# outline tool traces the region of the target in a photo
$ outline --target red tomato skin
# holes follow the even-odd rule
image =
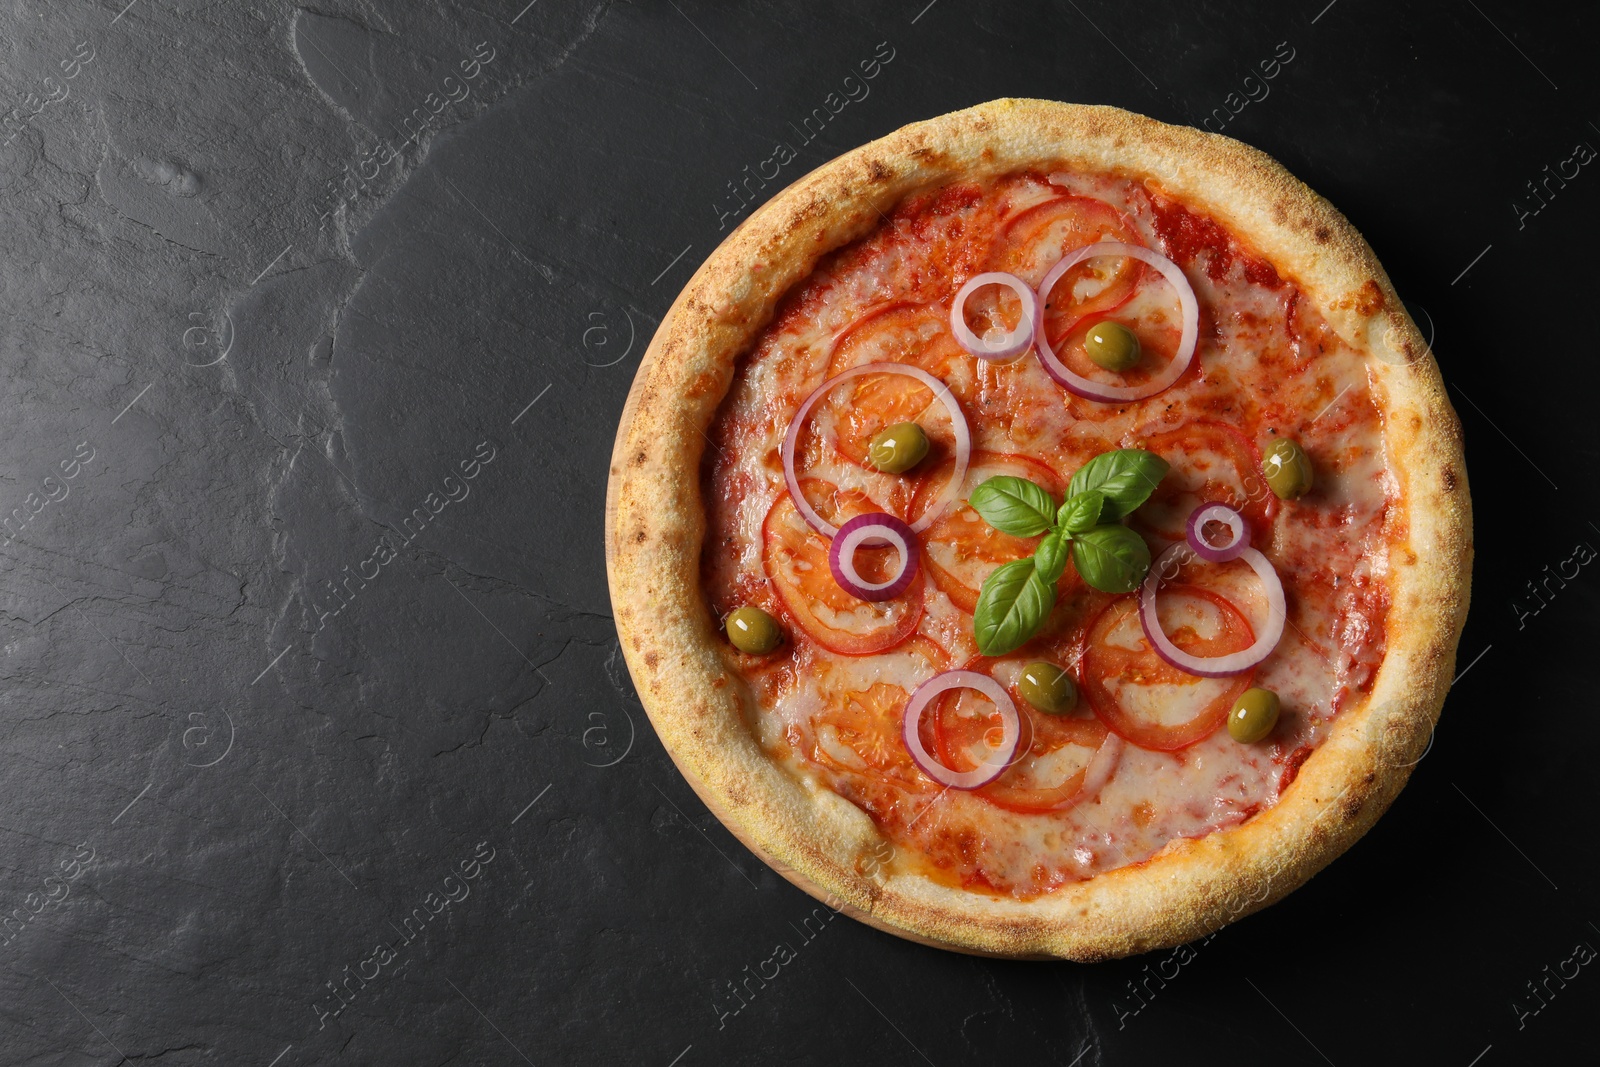
[[[906,641],[917,631],[925,606],[925,568],[920,568],[912,583],[895,601],[909,603],[913,608],[904,613],[897,624],[865,635],[853,633],[824,625],[809,608],[810,600],[784,578],[773,557],[776,543],[781,542],[784,535],[776,530],[775,519],[785,507],[793,509],[793,502],[786,493],[781,495],[769,511],[763,523],[763,564],[787,620],[823,649],[842,655],[864,656],[887,651]],[[817,555],[828,581],[833,581],[826,567],[826,551]]]
[[[1167,666],[1151,649],[1134,654],[1118,650],[1109,663],[1102,664],[1096,649],[1103,622],[1111,620],[1110,627],[1121,621],[1121,615],[1112,620],[1112,612],[1137,610],[1136,592],[1109,603],[1084,634],[1080,662],[1080,692],[1107,728],[1138,747],[1156,751],[1179,751],[1209,736],[1225,724],[1228,713],[1237,697],[1248,688],[1255,670],[1234,676],[1228,690],[1208,703],[1192,720],[1176,726],[1154,726],[1138,723],[1124,711],[1101,677],[1101,668],[1121,661],[1124,668],[1136,657],[1152,671],[1181,675],[1181,671]],[[1225,654],[1247,648],[1256,639],[1248,622],[1226,599],[1199,587],[1174,587],[1212,602],[1226,611],[1233,639],[1218,649],[1206,649],[1205,654]]]

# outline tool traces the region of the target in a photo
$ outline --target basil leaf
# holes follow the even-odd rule
[[[1099,524],[1106,497],[1104,493],[1096,489],[1090,489],[1070,497],[1059,510],[1056,517],[1057,526],[1070,535]]]
[[[1056,510],[1054,498],[1042,487],[1026,479],[1003,475],[987,479],[973,491],[968,502],[992,527],[1005,533],[1022,537],[1036,536],[1051,528]]]
[[[974,631],[979,651],[988,656],[1004,655],[1018,648],[1033,636],[1043,624],[1055,602],[1055,585],[1045,581],[1036,573],[1034,560],[1030,558],[1011,562],[995,569],[984,582],[974,615]]]
[[[1104,453],[1091,460],[1076,472],[1069,485],[1069,495],[1074,496],[1092,489],[1104,493],[1106,504],[1100,516],[1100,522],[1110,523],[1125,517],[1146,501],[1169,468],[1167,461],[1152,453],[1137,449],[1124,449]]]
[[[1129,528],[1118,525],[1104,525],[1090,528],[1077,535],[1072,542],[1073,561],[1079,573],[1089,585],[1106,592],[1125,593],[1137,589],[1144,580],[1151,565],[1149,548],[1141,536]]]
[[[1067,559],[1067,543],[1070,539],[1070,535],[1059,529],[1046,535],[1034,553],[1035,572],[1044,583],[1054,585],[1060,578],[1064,570]]]

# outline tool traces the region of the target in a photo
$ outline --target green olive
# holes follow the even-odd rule
[[[903,422],[884,429],[872,439],[869,449],[869,459],[876,468],[884,472],[894,474],[906,473],[928,455],[929,445],[927,435],[921,426],[913,422]]]
[[[752,606],[745,606],[732,612],[726,617],[725,626],[730,642],[741,651],[757,655],[764,655],[773,651],[782,642],[783,634],[778,624],[767,612]]]
[[[1141,345],[1136,335],[1124,325],[1111,321],[1102,321],[1089,329],[1084,341],[1086,353],[1094,363],[1108,370],[1119,372],[1128,370],[1138,363],[1141,357]]]
[[[1268,485],[1279,498],[1286,500],[1294,499],[1304,495],[1312,488],[1314,477],[1312,465],[1304,449],[1296,441],[1286,438],[1278,438],[1267,448],[1263,462],[1263,472]]]
[[[1078,702],[1078,688],[1071,676],[1057,665],[1044,661],[1035,661],[1026,666],[1018,683],[1018,691],[1027,702],[1039,711],[1053,715],[1065,714],[1074,710]]]
[[[1271,733],[1279,718],[1280,700],[1275,692],[1261,688],[1251,688],[1242,694],[1235,703],[1228,717],[1228,731],[1234,740],[1247,744],[1259,741]]]

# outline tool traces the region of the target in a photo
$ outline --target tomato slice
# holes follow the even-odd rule
[[[913,493],[926,479],[925,472],[955,453],[955,428],[949,411],[933,389],[905,374],[870,374],[837,384],[813,408],[796,444],[796,468],[849,483],[860,481],[860,471],[839,470],[840,460],[866,471],[871,494],[881,499],[879,509],[902,515]],[[944,382],[958,400],[976,389],[975,362],[951,337],[945,311],[932,305],[907,301],[891,301],[870,309],[836,336],[827,373],[830,378],[851,367],[878,362],[916,366]],[[880,475],[867,459],[872,438],[890,425],[914,421],[928,433],[930,457],[906,476]]]
[[[828,708],[813,719],[814,745],[811,755],[816,762],[848,772],[864,772],[891,779],[911,780],[918,773],[901,737],[899,727],[909,696],[902,687],[888,683],[875,683],[865,690],[848,692],[840,704]]]
[[[1210,420],[1196,420],[1150,437],[1140,446],[1166,459],[1172,467],[1147,502],[1135,513],[1133,525],[1172,541],[1185,539],[1188,516],[1203,502],[1219,501],[1239,509],[1252,526],[1252,541],[1258,546],[1270,537],[1271,523],[1278,510],[1278,501],[1260,474],[1260,456],[1252,442],[1234,427]]]
[[[1110,205],[1094,198],[1065,194],[1023,210],[1008,222],[992,260],[995,269],[1009,271],[1037,286],[1051,267],[1071,251],[1105,240],[1144,245],[1133,222]],[[1137,260],[1101,258],[1072,267],[1046,294],[1045,327],[1051,337],[1063,334],[1085,316],[1107,313],[1132,297],[1147,267]]]
[[[950,307],[915,301],[887,301],[869,308],[834,337],[834,348],[827,358],[828,377],[864,363],[903,363],[921,368],[945,383],[957,400],[970,400],[978,375],[978,359],[955,341],[955,334],[950,333]],[[889,398],[907,391],[923,407],[935,401],[928,390],[901,374],[875,379],[862,379],[857,391]]]
[[[1078,317],[1063,329],[1055,330],[1046,324],[1052,351],[1073,372],[1093,382],[1124,387],[1140,386],[1163,374],[1177,354],[1182,337],[1180,321],[1166,314],[1160,303],[1161,294],[1152,293],[1149,288],[1139,291],[1140,300],[1103,312],[1096,312]],[[1128,328],[1140,341],[1141,355],[1137,363],[1129,369],[1113,372],[1101,368],[1090,359],[1085,345],[1090,329],[1108,320]]]
[[[1037,712],[1023,700],[1016,686],[1024,666],[1038,656],[1016,654],[998,659],[978,657],[962,668],[987,673],[1005,685],[1016,705],[1022,733],[1014,762],[1000,777],[974,793],[1001,808],[1022,813],[1042,813],[1067,809],[1081,798],[1091,765],[1112,734],[1095,716],[1082,714],[1053,716]],[[934,740],[939,760],[958,772],[976,766],[999,740],[1000,720],[994,705],[975,690],[955,690],[941,697],[926,717],[934,723]]]
[[[860,688],[847,688],[812,717],[810,757],[818,763],[838,770],[868,774],[905,785],[926,786],[927,780],[916,767],[901,738],[904,711],[909,699],[907,688],[891,683],[866,680],[846,682]],[[913,676],[931,676],[949,666],[949,655],[940,645],[918,634],[893,651],[894,663],[886,665],[916,672]],[[924,720],[925,745],[933,738]]]
[[[964,772],[975,768],[987,760],[1004,741],[1004,729],[999,709],[988,697],[977,690],[958,688],[937,696],[923,716],[933,743],[928,749],[945,766],[957,772]],[[980,670],[986,661],[980,658],[962,669]]]
[[[1032,736],[1022,757],[997,779],[977,792],[994,804],[1005,809],[1022,813],[1039,813],[1064,810],[1081,800],[1090,766],[1113,734],[1096,717],[1043,715],[1019,702],[1019,715],[1029,717]]]
[[[1031,556],[1042,537],[1020,538],[1000,532],[989,525],[966,502],[977,486],[990,477],[1012,475],[1036,481],[1059,498],[1067,483],[1051,468],[1031,457],[978,450],[972,454],[966,478],[952,507],[925,532],[923,562],[935,585],[963,612],[974,614],[983,581],[996,566]],[[931,473],[912,501],[909,514],[914,522],[942,491],[954,465],[949,460]],[[1067,567],[1060,588],[1067,589],[1077,580],[1075,568]]]
[[[1222,727],[1235,700],[1249,687],[1254,671],[1227,678],[1201,678],[1168,665],[1149,646],[1139,621],[1138,594],[1128,594],[1108,605],[1087,631],[1080,667],[1080,688],[1098,717],[1112,731],[1141,748],[1171,752],[1198,742]],[[1244,650],[1256,640],[1248,620],[1226,599],[1206,589],[1182,584],[1165,587],[1158,602],[1158,613],[1166,632],[1178,648],[1198,656],[1218,656]]]
[[[833,577],[828,562],[829,542],[806,525],[786,492],[772,505],[763,524],[764,566],[790,618],[817,644],[838,654],[860,656],[884,651],[904,642],[916,629],[924,610],[924,577],[921,571],[901,596],[881,602],[864,602],[842,589]],[[893,548],[864,549],[858,551],[855,562],[859,574],[870,583],[885,580],[897,557]],[[845,494],[834,494],[842,509],[835,515],[870,510]],[[810,500],[822,483],[812,481],[801,485]]]
[[[836,335],[830,355],[828,374],[833,376],[852,366],[877,362],[892,362],[916,365],[943,381],[952,362],[963,362],[973,359],[956,341],[949,328],[948,309],[935,304],[904,300],[893,300],[872,306]]]

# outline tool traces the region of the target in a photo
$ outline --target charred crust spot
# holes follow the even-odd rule
[[[648,453],[644,450],[640,450],[633,459],[633,466],[642,466],[648,461]]]
[[[658,656],[656,652],[650,651],[645,654],[643,658],[647,667],[653,670],[658,666]]]
[[[1271,216],[1274,223],[1278,225],[1283,225],[1287,220],[1287,210],[1281,202],[1276,202],[1272,205],[1271,212]]]
[[[1364,316],[1373,316],[1383,309],[1385,301],[1382,291],[1374,280],[1368,279],[1362,285],[1356,293],[1355,309]]]
[[[1323,224],[1319,224],[1314,229],[1312,235],[1314,241],[1318,244],[1328,244],[1332,237],[1331,229]]]
[[[878,159],[871,159],[867,165],[867,177],[869,182],[876,183],[884,183],[893,177],[893,172]]]
[[[647,532],[641,527],[634,535],[634,540],[636,544],[644,544],[647,540]]]
[[[937,153],[929,147],[923,146],[911,150],[910,155],[914,158],[924,162],[931,162],[937,157]]]
[[[1458,478],[1452,466],[1447,464],[1442,471],[1442,480],[1445,493],[1452,493],[1458,488]]]

